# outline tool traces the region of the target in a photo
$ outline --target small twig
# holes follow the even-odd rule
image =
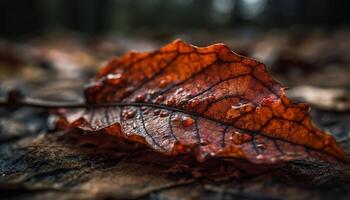
[[[0,98],[0,108],[14,108],[27,107],[47,109],[53,109],[68,108],[66,109],[72,108],[70,109],[79,108],[99,108],[108,107],[121,106],[119,107],[128,106],[141,106],[146,103],[131,102],[133,103],[113,102],[90,103],[88,102],[67,102],[49,101],[30,98],[29,97],[25,97],[20,91],[16,90],[11,90],[7,92],[7,94],[6,98]],[[162,107],[164,106],[158,105],[151,105],[154,107]]]
[[[0,98],[0,108],[13,108],[26,107],[30,107],[48,109],[69,108],[79,108],[96,107],[97,105],[91,105],[85,103],[77,102],[64,102],[48,101],[40,100],[24,97],[15,97],[11,95],[8,95],[7,98]],[[100,104],[98,105],[98,106],[102,105]]]
[[[47,109],[71,108],[86,108],[99,107],[120,106],[124,106],[119,104],[122,104],[120,103],[114,102],[108,103],[102,103],[94,104],[82,102],[65,102],[51,101],[41,100],[25,97],[20,91],[16,90],[11,90],[7,92],[7,94],[6,98],[0,98],[0,108],[10,108],[29,107]]]
[[[31,107],[47,109],[69,108],[80,108],[99,107],[107,106],[109,105],[104,105],[102,106],[101,104],[97,105],[91,105],[83,103],[77,102],[64,102],[48,101],[40,100],[29,98],[24,98],[20,100],[16,101],[10,101],[6,100],[2,99],[0,99],[0,107],[12,108],[15,107],[15,108],[22,107]]]

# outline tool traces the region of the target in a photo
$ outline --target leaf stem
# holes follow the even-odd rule
[[[4,98],[0,98],[0,108],[13,108],[26,107],[30,107],[48,109],[68,108],[80,108],[93,107],[97,107],[92,105],[86,104],[82,102],[64,102],[50,101],[40,100],[29,98],[24,98],[13,101]]]
[[[70,108],[81,108],[96,107],[96,105],[90,105],[83,102],[67,102],[49,101],[41,100],[25,97],[21,92],[21,91],[14,89],[16,90],[11,90],[7,92],[7,94],[5,98],[0,98],[0,108],[13,108],[26,107],[30,107],[48,109]]]

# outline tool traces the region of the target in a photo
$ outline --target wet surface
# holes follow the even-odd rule
[[[212,170],[192,165],[193,161],[183,162],[184,158],[173,160],[159,155],[142,147],[127,143],[121,143],[108,136],[99,136],[82,133],[83,136],[55,130],[48,112],[43,110],[23,108],[14,110],[0,109],[0,198],[9,199],[129,199],[251,199],[348,199],[350,195],[350,171],[327,163],[310,160],[289,162],[270,171],[263,170],[256,175],[237,178],[236,170],[231,168],[229,164],[216,161],[210,164]],[[0,93],[4,95],[8,88],[21,88],[27,95],[43,99],[76,101],[82,99],[82,92],[84,85],[95,72],[101,60],[105,59],[100,57],[84,61],[84,57],[75,60],[81,68],[73,73],[59,68],[60,64],[56,63],[56,69],[41,68],[33,64],[20,64],[16,70],[10,70],[2,64]],[[290,87],[298,85],[311,85],[320,87],[348,89],[349,78],[346,74],[349,69],[349,63],[346,53],[319,57],[317,55],[328,53],[315,51],[310,47],[308,57],[297,54],[301,50],[291,47],[287,52],[291,51],[308,63],[319,63],[309,70],[307,65],[301,69],[293,69],[292,65],[301,65],[293,63],[287,64],[287,68],[272,70],[275,77]],[[314,106],[312,110],[313,121],[323,130],[332,133],[346,151],[350,154],[350,127],[349,123],[350,115],[349,111],[335,111]],[[255,42],[256,46],[248,45],[254,55],[261,55],[261,59],[272,63],[287,63],[289,59],[277,57],[277,62],[271,54],[264,58],[260,48],[266,44],[272,48],[277,48],[275,41],[278,36],[272,42],[270,37]],[[333,42],[334,37],[320,37],[309,42],[317,46],[318,42],[331,44],[335,50],[339,49]],[[185,126],[193,124],[189,117],[178,121]],[[109,80],[117,84],[120,80],[117,74]],[[155,111],[150,115],[163,115],[161,110]],[[76,77],[66,80],[67,73]],[[61,77],[57,78],[57,69],[61,70]],[[279,64],[271,64],[272,68],[279,68]],[[53,64],[40,64],[47,67]],[[50,57],[46,57],[46,62],[50,61]],[[299,72],[306,78],[300,78]],[[141,101],[143,97],[134,97]],[[50,56],[59,54],[51,52]],[[74,60],[65,58],[66,62]],[[163,80],[160,86],[166,85]],[[342,59],[335,58],[340,55]],[[341,48],[346,48],[345,43]],[[155,46],[160,42],[154,42]],[[60,55],[59,60],[64,58]]]

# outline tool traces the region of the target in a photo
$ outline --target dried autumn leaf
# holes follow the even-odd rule
[[[302,104],[295,105],[285,96],[284,89],[276,82],[270,78],[264,65],[255,60],[237,55],[222,43],[203,48],[194,47],[178,40],[156,51],[149,53],[137,53],[131,52],[119,58],[114,58],[103,67],[92,84],[85,91],[86,103],[96,105],[96,108],[74,110],[65,113],[65,117],[61,120],[64,124],[90,131],[104,130],[106,133],[148,145],[155,150],[167,154],[173,155],[193,151],[199,160],[209,157],[224,157],[245,159],[253,163],[278,163],[291,160],[312,157],[332,162],[339,161],[348,161],[347,156],[331,136],[313,127],[309,113],[309,106]]]

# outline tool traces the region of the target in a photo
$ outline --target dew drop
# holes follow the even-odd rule
[[[251,103],[245,103],[247,104],[232,105],[226,112],[226,118],[229,119],[234,119],[238,117],[243,113],[245,113],[253,111],[255,108],[255,106]]]
[[[127,96],[130,95],[135,89],[135,88],[131,86],[129,87],[127,87],[125,91],[125,94],[123,94]]]
[[[161,103],[160,102],[164,101],[165,97],[161,95],[159,96],[155,99],[156,104],[157,103]]]
[[[214,100],[215,100],[215,96],[213,95],[209,95],[207,99],[209,100],[207,101],[211,101],[210,102]]]
[[[146,98],[146,95],[144,94],[140,94],[136,96],[135,99],[136,102],[144,102]]]
[[[109,84],[113,85],[117,85],[121,83],[123,81],[123,77],[122,74],[118,73],[119,74],[108,74],[106,78],[106,82]]]
[[[191,109],[197,106],[200,102],[201,101],[194,99],[196,100],[193,100],[189,101],[187,106],[190,110]]]
[[[158,109],[156,109],[153,111],[154,115],[159,115],[160,114],[160,110]]]
[[[165,117],[169,115],[169,112],[165,111],[161,111],[163,112],[160,112],[160,117]]]
[[[178,121],[180,121],[181,118],[180,117],[177,113],[173,118],[172,120],[173,122]]]
[[[241,115],[241,113],[239,109],[238,110],[236,106],[231,106],[231,108],[229,108],[226,112],[226,118],[229,119],[234,119]]]
[[[173,98],[168,99],[167,101],[167,105],[170,106],[174,105],[174,104],[176,101],[176,99],[172,97]]]
[[[257,144],[256,147],[262,151],[265,151],[266,147],[264,144]]]
[[[182,124],[184,127],[188,127],[192,125],[193,125],[194,121],[191,117],[188,117],[186,116],[182,118]]]
[[[184,89],[182,88],[178,88],[175,92],[175,94],[177,94],[181,93]]]
[[[166,87],[168,83],[169,82],[165,80],[161,80],[159,84],[159,87],[162,88]]]
[[[141,111],[144,111],[148,108],[145,106],[141,106],[141,109],[140,107]]]
[[[127,111],[126,114],[126,118],[129,119],[133,118],[135,115],[135,111]]]
[[[149,90],[146,92],[150,95],[151,95],[155,94],[155,90]]]
[[[270,159],[270,163],[271,162],[273,163],[277,161],[277,158],[275,157],[271,157]]]
[[[260,160],[264,158],[265,157],[261,154],[260,154],[256,156],[256,159]]]

